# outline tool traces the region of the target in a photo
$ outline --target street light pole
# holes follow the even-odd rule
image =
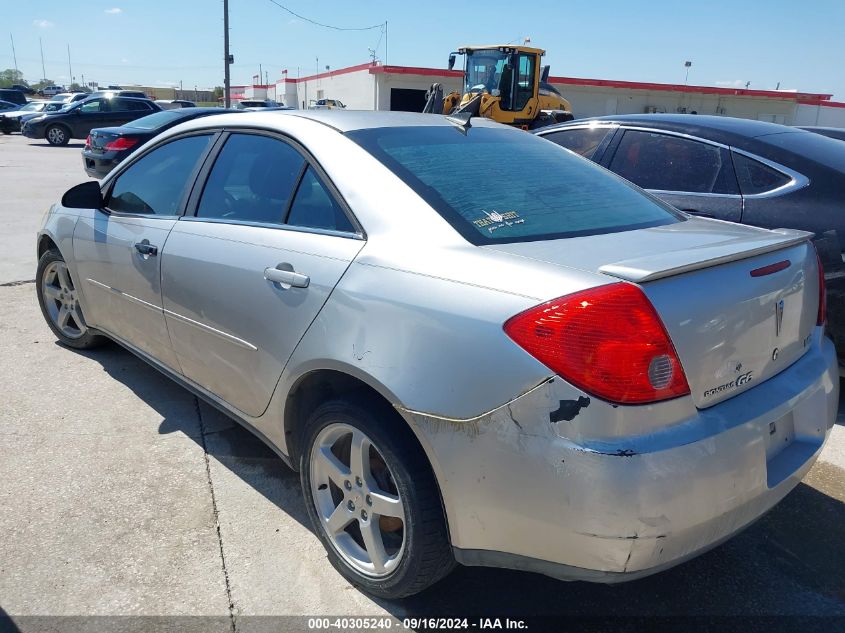
[[[692,62],[690,61],[686,61],[684,65],[685,65],[686,70],[685,81],[685,86],[687,85],[690,68],[692,66]]]
[[[16,55],[13,36],[11,32],[10,33],[11,46],[12,50],[14,63],[14,65],[16,73],[18,72],[18,68],[17,64]]]
[[[71,60],[69,44],[68,42],[67,47],[68,58],[69,70],[69,76],[72,84],[73,82],[74,84],[74,78],[72,72]]]
[[[44,63],[43,48],[42,38],[40,36],[39,39],[39,43],[41,55],[42,67],[42,80],[46,80],[46,72]]]
[[[231,106],[230,91],[230,64],[229,41],[229,25],[228,4],[228,0],[223,0],[224,14],[224,104],[227,109]]]

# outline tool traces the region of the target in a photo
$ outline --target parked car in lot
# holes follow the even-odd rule
[[[0,111],[0,131],[5,134],[10,134],[20,130],[21,120],[24,116],[37,114],[43,111],[49,102],[45,101],[29,101],[25,106],[16,105],[14,109]]]
[[[220,108],[193,108],[159,111],[118,127],[100,128],[93,129],[87,138],[82,154],[83,167],[87,174],[95,178],[103,178],[119,163],[149,140],[171,127],[192,119],[222,113],[228,111]],[[229,111],[240,112],[236,110]]]
[[[537,134],[595,161],[680,209],[692,214],[769,228],[790,227],[820,234],[832,228],[838,232],[841,246],[845,249],[845,216],[842,212],[842,192],[845,187],[845,144],[801,129],[753,120],[697,115],[649,114],[612,116],[574,121],[539,130]]]
[[[196,107],[196,103],[192,101],[175,99],[173,100],[155,100],[155,103],[165,110],[183,108],[189,108]]]
[[[136,90],[111,89],[92,92],[90,96],[111,98],[116,96],[140,98],[148,98],[146,94],[142,91]]]
[[[269,99],[260,100],[258,99],[246,99],[234,103],[233,106],[238,109],[247,109],[270,108],[278,107],[284,105]]]
[[[845,140],[845,129],[832,127],[812,126],[799,126],[801,129],[839,140]]]
[[[21,130],[22,134],[30,138],[44,138],[52,145],[66,145],[71,138],[85,139],[93,128],[121,125],[160,110],[151,100],[125,97],[108,98],[100,97],[92,97],[68,106],[57,112],[49,113],[30,119],[23,123]]]
[[[72,93],[66,92],[54,95],[51,99],[51,101],[56,101],[64,103],[72,103],[83,100],[91,96],[90,93],[80,92]]]
[[[12,111],[17,110],[20,106],[19,104],[11,102],[0,100],[0,111]]]
[[[41,89],[40,92],[44,97],[51,97],[57,94],[61,93],[65,91],[64,87],[60,86],[52,85],[51,86],[47,86]]]
[[[816,460],[836,419],[839,383],[833,345],[824,335],[823,279],[808,232],[766,229],[687,216],[598,166],[527,133],[479,118],[464,126],[427,113],[298,111],[212,115],[167,129],[100,181],[88,181],[68,191],[50,210],[37,237],[36,291],[44,317],[61,344],[82,350],[112,338],[255,432],[300,472],[307,513],[333,564],[355,586],[389,599],[418,592],[447,574],[456,562],[531,570],[559,578],[615,582],[653,574],[711,548],[760,517],[794,488]]]
[[[21,105],[25,105],[27,101],[25,94],[15,89],[0,89],[0,100]]]
[[[309,109],[345,109],[346,107],[340,100],[332,99],[318,99]]]
[[[35,95],[35,90],[28,86],[21,84],[14,84],[9,87],[13,90],[17,90],[25,95]]]

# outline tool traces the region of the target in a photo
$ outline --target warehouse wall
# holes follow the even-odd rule
[[[831,107],[829,106],[798,104],[794,125],[798,125],[819,126],[845,128],[845,108],[841,107]]]
[[[369,73],[368,68],[352,72],[311,78],[289,85],[295,85],[297,93],[296,103],[285,101],[286,105],[290,105],[300,109],[306,108],[319,98],[338,99],[346,105],[348,109],[367,110],[373,110],[375,85],[374,76]]]
[[[590,86],[581,86],[552,82],[571,104],[576,118],[580,118],[618,114],[640,114],[646,112],[647,107],[657,108],[658,112],[673,113],[685,108],[685,112],[690,113],[694,111],[700,114],[713,114],[771,121],[788,125],[792,124],[795,114],[796,103],[788,98],[782,100],[769,98],[737,97],[692,93],[639,90]]]

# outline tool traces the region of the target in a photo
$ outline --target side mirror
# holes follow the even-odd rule
[[[67,208],[82,209],[102,209],[105,205],[99,182],[95,181],[87,181],[71,188],[64,194],[61,200],[61,205]]]
[[[456,57],[455,54],[450,54],[449,58],[448,59],[448,69],[451,70],[453,69],[456,61]]]

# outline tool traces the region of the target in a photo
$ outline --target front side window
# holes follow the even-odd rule
[[[554,239],[617,232],[684,221],[683,217],[666,205],[644,195],[634,187],[591,162],[583,160],[542,139],[518,130],[476,126],[464,131],[448,126],[431,126],[378,128],[347,132],[346,136],[360,145],[396,174],[470,242],[476,245]]]
[[[671,135],[645,131],[626,130],[609,166],[611,170],[645,189],[675,192],[734,194],[739,193],[733,168],[728,150],[712,145]]]
[[[303,156],[290,145],[278,139],[252,134],[233,134],[229,138],[216,160],[203,191],[197,211],[197,217],[222,219],[245,222],[282,223],[295,187],[305,163]]]
[[[85,113],[92,113],[109,112],[109,105],[107,101],[102,99],[94,99],[96,100],[87,101],[81,104],[79,107],[80,112]]]
[[[126,213],[171,216],[178,215],[181,210],[181,202],[198,161],[209,145],[212,135],[207,134],[178,139],[165,144],[148,153],[134,163],[118,176],[111,191],[107,205],[110,210]]]
[[[580,128],[563,130],[544,135],[543,138],[551,141],[586,158],[591,158],[594,154],[599,145],[604,139],[612,128],[605,126],[597,126],[595,127]]]

